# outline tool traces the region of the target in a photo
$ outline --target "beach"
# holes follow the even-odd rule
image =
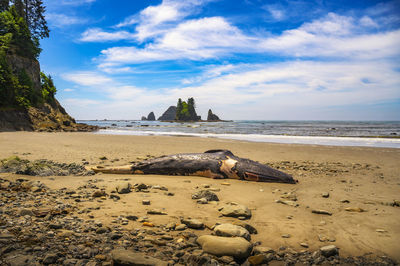
[[[55,176],[45,177],[0,173],[0,179],[14,181],[20,178],[27,180],[38,180],[51,190],[57,191],[74,190],[93,182],[98,189],[103,189],[109,196],[120,182],[128,182],[132,185],[143,183],[149,186],[167,188],[172,195],[168,196],[164,190],[150,189],[145,192],[134,192],[119,195],[120,200],[114,200],[108,196],[101,198],[76,201],[71,197],[56,198],[75,207],[72,215],[85,220],[94,220],[112,228],[120,216],[148,217],[147,222],[155,226],[152,230],[158,230],[168,223],[180,223],[180,217],[189,217],[202,221],[206,226],[204,230],[185,229],[199,236],[212,234],[210,228],[217,223],[233,223],[236,218],[222,216],[218,210],[224,203],[233,202],[247,206],[253,215],[245,222],[257,229],[258,233],[251,235],[251,242],[275,251],[298,252],[319,250],[322,246],[335,245],[341,257],[367,255],[371,257],[386,256],[400,262],[399,242],[400,236],[400,207],[395,205],[400,202],[400,149],[385,148],[330,146],[249,142],[236,140],[209,138],[160,136],[105,135],[89,133],[61,133],[5,132],[0,134],[0,159],[16,156],[30,160],[46,159],[62,163],[88,163],[84,166],[88,169],[97,165],[110,166],[126,165],[133,161],[176,153],[198,153],[213,149],[227,149],[237,156],[251,159],[272,166],[290,174],[297,180],[296,184],[261,183],[227,179],[222,180],[191,176],[127,175],[98,174],[89,176]],[[221,201],[201,205],[192,199],[192,194],[211,187]],[[147,229],[138,219],[121,226],[126,230]],[[152,209],[162,210],[167,215],[150,215],[146,212]],[[181,231],[170,231],[172,237],[178,237]],[[327,211],[328,215],[312,213],[319,210]],[[299,206],[294,206],[283,204],[289,200]],[[150,200],[151,205],[143,205],[142,200]],[[91,208],[90,213],[78,211]],[[91,193],[96,189],[87,188]]]

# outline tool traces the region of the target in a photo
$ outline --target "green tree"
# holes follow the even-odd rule
[[[189,120],[195,121],[196,119],[197,121],[197,115],[195,109],[195,102],[193,97],[189,98],[188,99],[188,103],[187,101],[188,106]]]
[[[181,119],[180,115],[182,111],[183,107],[181,98],[179,98],[178,101],[177,106],[176,115],[175,119],[177,120],[181,120],[180,117]]]
[[[0,13],[0,36],[3,36],[7,34],[12,34],[11,40],[9,43],[16,51],[19,55],[33,59],[38,57],[41,51],[39,44],[38,39],[32,38],[28,27],[24,19],[18,15],[15,5],[13,5],[6,11]]]
[[[52,78],[49,74],[48,77],[45,73],[41,72],[40,74],[41,80],[41,84],[42,92],[41,90],[42,98],[45,102],[51,103],[54,102],[54,99],[56,92],[57,91]]]
[[[37,39],[49,38],[49,29],[47,25],[47,20],[46,22],[44,14],[45,12],[45,8],[42,0],[13,0],[14,5],[19,16],[24,18],[27,25],[31,33],[32,38]]]
[[[9,7],[9,0],[0,0],[0,12],[2,12],[8,9]]]

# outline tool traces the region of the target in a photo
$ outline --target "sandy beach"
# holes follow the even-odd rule
[[[73,214],[83,219],[100,221],[105,226],[113,226],[117,217],[133,215],[140,217],[147,216],[149,222],[158,227],[172,222],[179,223],[180,216],[198,219],[210,227],[216,223],[230,223],[238,219],[221,216],[217,208],[228,202],[235,202],[246,206],[252,211],[252,217],[245,221],[257,229],[258,234],[251,235],[251,242],[277,251],[281,248],[298,252],[306,250],[313,252],[323,246],[334,245],[339,248],[339,256],[357,256],[369,254],[373,257],[385,255],[400,262],[400,208],[392,205],[400,200],[400,150],[384,148],[345,147],[259,143],[219,139],[187,137],[131,136],[102,135],[90,133],[46,133],[12,132],[0,134],[0,159],[16,156],[27,160],[47,159],[62,163],[82,163],[87,160],[87,169],[96,165],[123,165],[155,156],[178,153],[202,152],[212,149],[228,149],[238,156],[265,163],[293,175],[300,182],[293,184],[260,183],[235,180],[215,180],[202,177],[141,175],[121,175],[99,174],[92,176],[53,176],[49,177],[25,176],[7,173],[0,173],[0,179],[14,181],[18,179],[38,180],[53,190],[67,189],[74,190],[94,180],[98,188],[110,194],[120,182],[138,183],[166,187],[174,196],[167,196],[163,190],[150,189],[148,193],[134,192],[119,195],[120,200],[116,201],[111,199],[75,201],[71,198],[61,199],[76,207]],[[205,188],[212,188],[221,201],[199,204],[190,195]],[[122,226],[128,230],[145,228],[142,222],[130,221]],[[288,195],[296,198],[297,207],[275,202],[277,200],[286,200]],[[198,235],[211,234],[211,229],[185,229]],[[145,213],[151,209],[160,209],[168,215],[149,215]],[[333,215],[315,214],[311,210],[326,210]],[[92,207],[90,214],[78,212]],[[143,205],[142,200],[150,200],[151,205]],[[171,235],[180,233],[175,231]]]

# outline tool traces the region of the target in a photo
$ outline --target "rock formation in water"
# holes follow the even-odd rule
[[[176,110],[177,110],[176,106],[170,106],[163,114],[163,115],[158,118],[158,120],[163,121],[174,121],[176,117]]]
[[[207,121],[221,121],[219,117],[215,114],[213,113],[211,109],[209,109],[207,119]]]
[[[150,112],[147,117],[147,120],[150,121],[155,121],[156,120],[155,117],[154,112]]]

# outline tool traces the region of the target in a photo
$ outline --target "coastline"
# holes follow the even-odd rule
[[[133,184],[142,182],[148,184],[166,186],[175,196],[166,198],[163,193],[153,193],[142,194],[134,192],[121,196],[121,200],[117,202],[110,200],[74,203],[79,210],[99,205],[100,210],[93,210],[90,215],[73,213],[83,219],[100,220],[104,225],[112,226],[113,216],[132,214],[145,217],[148,207],[141,204],[142,199],[150,199],[152,203],[151,208],[163,209],[168,215],[149,217],[151,222],[157,225],[166,224],[181,216],[190,216],[208,223],[233,221],[231,218],[220,218],[217,209],[220,204],[231,201],[246,205],[251,209],[253,216],[248,222],[258,230],[258,235],[252,235],[252,242],[260,241],[262,246],[267,246],[277,251],[282,245],[299,252],[304,249],[312,251],[333,243],[340,249],[340,256],[359,256],[370,252],[378,256],[385,255],[400,261],[398,250],[400,208],[387,205],[394,200],[398,200],[400,150],[391,148],[331,146],[253,142],[226,139],[160,136],[107,135],[88,133],[74,133],[2,132],[0,136],[0,159],[15,156],[30,160],[49,159],[60,162],[81,164],[83,159],[88,162],[88,167],[100,164],[105,165],[123,165],[133,161],[166,154],[193,152],[203,152],[210,149],[230,149],[235,155],[269,164],[291,174],[300,181],[297,185],[246,182],[235,180],[216,180],[200,177],[121,175],[102,174],[88,177],[61,176],[55,177],[35,177],[7,174],[0,174],[1,178],[15,180],[22,177],[29,180],[39,180],[52,189],[58,190],[64,187],[75,190],[90,180],[98,180],[96,184],[108,193],[115,188],[116,183],[127,180]],[[202,188],[206,183],[221,190],[217,193],[222,203],[200,205],[191,199],[191,194]],[[287,192],[296,192],[298,207],[288,206],[274,202]],[[333,213],[331,217],[312,213],[311,209],[325,209]],[[144,228],[141,223],[130,221],[126,229]],[[367,211],[362,213],[345,211],[347,207],[361,208]],[[199,235],[209,233],[208,228],[202,231],[186,229]],[[320,195],[326,191],[331,195],[326,199]],[[321,235],[335,242],[321,241]],[[307,243],[309,248],[300,247],[299,243]],[[222,182],[228,182],[231,186],[223,186]],[[291,235],[287,239],[281,235]],[[341,203],[346,199],[350,203]],[[104,155],[107,159],[101,160]]]

